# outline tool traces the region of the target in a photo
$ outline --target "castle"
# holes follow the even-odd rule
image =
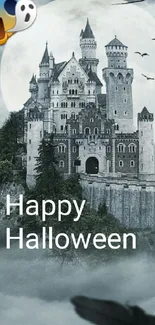
[[[80,32],[80,39],[81,57],[78,61],[74,53],[68,62],[64,62],[56,63],[52,53],[49,54],[47,44],[39,67],[40,73],[38,79],[33,74],[30,84],[30,89],[31,96],[24,105],[24,140],[27,146],[27,183],[30,187],[34,182],[35,169],[36,158],[38,154],[38,147],[45,133],[54,133],[54,139],[56,146],[56,153],[60,171],[67,175],[78,173],[87,176],[91,176],[102,177],[106,179],[133,179],[150,181],[154,180],[154,153],[153,116],[145,106],[138,115],[137,130],[134,130],[133,117],[132,83],[134,78],[133,69],[127,66],[128,47],[120,41],[116,37],[105,46],[106,53],[108,64],[102,71],[102,75],[106,85],[106,94],[102,93],[102,81],[99,79],[97,70],[99,61],[96,55],[97,45],[92,29],[88,20],[85,29]]]

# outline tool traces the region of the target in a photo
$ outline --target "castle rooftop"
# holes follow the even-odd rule
[[[115,34],[115,38],[106,45],[105,47],[113,46],[117,46],[126,47],[127,49],[127,46],[122,43],[122,42],[117,39],[116,35]]]
[[[46,47],[42,58],[41,64],[49,64],[49,60],[48,47],[48,43],[46,43]]]
[[[90,26],[89,20],[87,18],[87,21],[86,26],[84,31],[82,30],[81,29],[81,34],[79,35],[83,38],[81,39],[89,39],[93,38],[94,39],[95,38],[92,30]]]

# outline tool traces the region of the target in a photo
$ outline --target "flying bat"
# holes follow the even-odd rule
[[[147,75],[142,74],[142,76],[143,76],[148,80],[155,80],[155,78],[146,76]]]
[[[129,1],[131,0],[124,0],[127,2],[120,3],[116,3],[112,5],[122,5],[131,4],[143,2],[146,0],[134,0],[136,1],[133,0]]]
[[[134,53],[137,54],[138,54],[143,57],[144,56],[149,56],[149,54],[147,53],[142,53],[138,51]]]
[[[76,311],[79,316],[92,323],[98,325],[155,325],[155,317],[146,313],[140,308],[136,306],[125,306],[116,302],[104,300],[100,300],[88,298],[82,296],[72,297],[71,301],[74,306]]]

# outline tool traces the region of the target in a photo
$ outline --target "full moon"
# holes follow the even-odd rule
[[[141,111],[145,105],[150,112],[155,112],[155,81],[147,81],[141,74],[145,74],[155,78],[155,42],[151,41],[155,34],[155,20],[147,11],[143,10],[141,6],[129,5],[119,6],[105,5],[107,0],[87,0],[83,1],[69,0],[57,0],[39,8],[37,19],[33,26],[24,32],[18,33],[9,39],[5,47],[2,58],[1,67],[1,84],[2,94],[6,105],[9,111],[18,110],[22,108],[25,101],[30,97],[29,92],[29,82],[33,73],[38,75],[38,67],[44,51],[46,41],[48,41],[48,49],[53,53],[56,62],[65,61],[70,60],[73,50],[77,59],[80,57],[79,36],[81,29],[85,27],[87,16],[97,41],[97,56],[100,61],[98,72],[100,78],[102,79],[102,69],[107,66],[107,60],[105,52],[105,45],[114,38],[114,34],[123,43],[128,46],[128,67],[134,69],[133,96],[133,101],[135,120],[137,112]],[[149,56],[143,58],[136,54],[135,51],[147,52]],[[103,92],[106,92],[104,83]]]

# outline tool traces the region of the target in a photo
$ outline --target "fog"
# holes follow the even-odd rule
[[[90,268],[83,262],[77,265],[65,265],[62,269],[59,263],[48,257],[46,252],[41,250],[37,251],[19,250],[15,246],[9,251],[2,249],[0,251],[0,323],[4,325],[26,325],[29,323],[32,325],[73,325],[83,325],[88,323],[78,318],[74,312],[69,300],[73,295],[82,294],[98,298],[112,299],[130,304],[137,304],[143,307],[149,312],[153,314],[155,311],[155,283],[154,278],[155,262],[146,256],[139,256],[117,262],[107,265],[101,265],[95,268]]]

